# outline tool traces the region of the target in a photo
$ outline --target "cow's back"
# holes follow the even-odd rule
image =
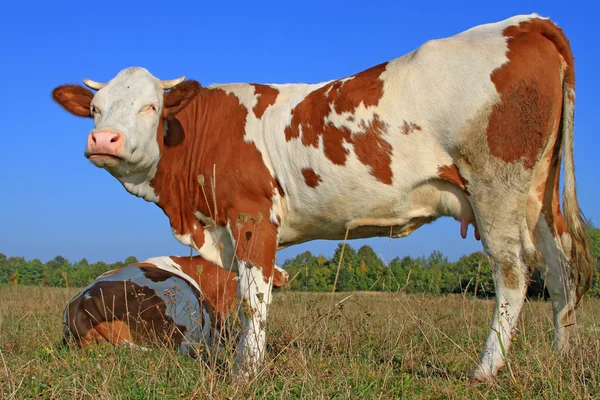
[[[436,215],[464,216],[471,213],[465,195],[454,185],[441,182],[431,185],[432,180],[445,181],[440,169],[453,167],[473,121],[486,114],[500,98],[490,75],[507,61],[507,41],[502,32],[509,26],[528,20],[533,16],[517,16],[500,22],[481,25],[447,38],[429,41],[410,53],[343,79],[312,85],[268,85],[276,94],[262,113],[252,112],[264,97],[254,85],[232,85],[216,86],[236,95],[248,109],[245,139],[254,142],[263,155],[263,159],[282,189],[280,194],[274,193],[274,213],[281,217],[280,242],[281,247],[313,239],[342,239],[348,227],[352,238],[378,236],[405,236]]]

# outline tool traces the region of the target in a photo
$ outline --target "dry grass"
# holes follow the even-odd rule
[[[600,344],[598,336],[600,301],[584,301],[578,314],[579,327],[574,339],[577,344],[567,360],[561,360],[550,349],[552,337],[550,304],[535,301],[526,305],[520,324],[520,329],[509,355],[514,381],[505,367],[494,384],[470,384],[467,379],[484,341],[492,313],[493,303],[461,296],[435,297],[386,293],[358,293],[336,294],[333,303],[329,294],[277,293],[269,317],[267,366],[260,377],[249,385],[235,385],[230,382],[232,351],[213,360],[185,358],[163,348],[145,352],[107,346],[67,350],[60,347],[62,313],[65,303],[78,291],[71,289],[0,287],[0,397],[5,398],[212,398],[501,398],[598,398],[600,394]]]

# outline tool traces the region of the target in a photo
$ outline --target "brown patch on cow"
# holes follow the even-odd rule
[[[521,161],[526,169],[531,169],[536,163],[542,148],[552,131],[554,122],[560,118],[563,99],[563,84],[559,71],[563,71],[563,61],[570,67],[573,63],[567,40],[562,33],[552,22],[538,19],[509,27],[504,30],[503,34],[507,39],[508,50],[507,54],[508,62],[491,74],[491,78],[500,96],[500,101],[493,107],[487,131],[487,140],[490,154],[509,163]],[[568,70],[564,81],[569,85],[574,82],[574,78]]]
[[[344,113],[354,114],[357,108],[362,104],[366,107],[377,106],[383,94],[383,81],[378,78],[385,70],[387,62],[364,71],[345,81],[339,80],[330,83],[310,93],[292,110],[292,117],[290,125],[285,128],[284,132],[287,141],[301,137],[303,145],[318,148],[321,138],[323,142],[325,156],[333,163],[337,165],[345,165],[349,151],[344,147],[344,143],[352,144],[359,160],[364,164],[371,167],[371,174],[383,183],[391,184],[391,167],[385,163],[391,164],[391,146],[381,136],[387,132],[385,125],[375,114],[370,124],[362,123],[363,133],[352,133],[346,126],[338,127],[325,119],[332,111],[340,115]]]
[[[538,18],[535,18],[528,21],[523,22],[517,27],[510,27],[506,29],[504,35],[516,35],[520,32],[524,31],[537,34],[544,37],[553,44],[565,63],[567,68],[564,78],[567,86],[573,89],[575,84],[574,65],[574,60],[569,41],[562,29],[555,25],[552,21]],[[569,99],[574,100],[572,94],[569,94]]]
[[[456,165],[453,164],[451,165],[442,166],[438,168],[438,175],[440,179],[450,182],[456,185],[464,191],[466,195],[470,195],[469,191],[467,190],[468,180],[462,177]]]
[[[276,287],[281,287],[285,285],[288,282],[289,278],[289,274],[287,274],[287,272],[283,273],[277,269],[274,268],[273,281],[273,286]]]
[[[557,78],[550,76],[550,80],[545,76],[553,72],[564,70],[564,83],[568,88],[573,89],[575,80],[574,73],[574,60],[568,40],[561,29],[550,21],[536,18],[514,27],[510,27],[505,30],[504,35],[516,40],[526,35],[532,41],[543,44],[544,58],[539,62],[543,64],[541,68],[546,70],[546,74],[539,77],[545,79],[540,83],[546,83],[548,94],[552,93],[553,99],[552,107],[548,107],[548,123],[551,142],[546,143],[552,150],[545,155],[546,160],[541,160],[538,167],[547,170],[547,175],[536,189],[539,200],[542,204],[542,213],[553,235],[561,235],[567,232],[567,226],[560,208],[559,186],[560,174],[560,156],[562,137],[560,121],[562,113],[562,103],[565,92]],[[569,101],[574,101],[574,97],[571,91],[567,91],[566,95]],[[554,49],[548,49],[551,45]]]
[[[502,278],[504,286],[510,289],[518,289],[519,285],[521,272],[518,266],[514,264],[500,264],[500,274]]]
[[[547,182],[544,182],[541,186],[546,188],[539,191],[539,198],[542,203],[542,212],[545,220],[552,234],[559,237],[563,234],[568,232],[566,222],[560,208],[559,185],[559,179],[560,169],[552,167]]]
[[[131,333],[128,325],[122,321],[116,320],[114,321],[106,322],[101,322],[94,327],[95,331],[103,337],[109,342],[117,345],[121,344],[126,340],[130,342],[133,342]]]
[[[421,131],[422,129],[420,126],[414,123],[410,122],[404,121],[403,125],[401,128],[401,133],[405,135],[409,135],[409,134],[414,132],[415,131]]]
[[[65,341],[74,341],[77,345],[84,347],[94,343],[106,341],[120,345],[125,338],[134,343],[151,343],[156,340],[166,343],[176,348],[181,344],[186,327],[176,325],[172,319],[166,315],[166,304],[152,289],[146,286],[140,286],[130,281],[97,281],[77,298],[71,301],[67,307],[67,328]]]
[[[91,328],[86,330],[84,334],[79,337],[76,343],[82,348],[86,348],[95,343],[99,343],[107,341],[100,333],[93,328]]]
[[[182,127],[180,122],[176,119],[172,119],[161,121],[164,125],[164,145],[168,147],[173,147],[177,146],[182,143],[185,139],[185,132]]]
[[[154,264],[146,262],[139,262],[132,264],[134,266],[150,268],[159,268]]]
[[[119,272],[122,268],[118,268],[118,269],[108,271],[102,274],[101,276],[107,276],[115,274]]]
[[[322,182],[320,175],[319,175],[313,170],[309,168],[303,168],[301,171],[305,181],[306,185],[312,188],[319,186],[320,182]]]
[[[560,170],[557,168],[555,173],[556,173],[554,188],[553,193],[552,212],[554,223],[554,232],[559,236],[564,234],[568,232],[566,222],[560,208],[559,186],[558,183],[560,174]]]
[[[67,111],[77,116],[90,118],[92,116],[90,109],[94,94],[88,89],[80,85],[62,85],[55,88],[52,92],[53,99]]]
[[[171,256],[170,258],[181,267],[183,272],[198,282],[202,292],[203,299],[207,301],[224,316],[234,308],[237,301],[237,286],[236,281],[237,275],[235,272],[227,270],[207,261],[200,256],[188,257],[183,257]],[[274,269],[274,274],[276,282],[283,282],[287,280],[278,269]],[[221,305],[217,304],[220,300]],[[275,283],[275,287],[279,286]]]
[[[562,133],[559,131],[556,136],[556,146],[559,146],[553,153],[550,170],[549,171],[546,191],[549,192],[551,187],[551,199],[549,199],[550,193],[545,194],[542,210],[544,214],[546,221],[551,229],[552,233],[560,237],[563,234],[567,233],[568,231],[566,222],[561,210],[561,204],[559,191],[560,177],[560,166],[561,162],[560,157],[560,144],[562,141]]]
[[[179,84],[168,92],[164,92],[163,108],[162,115],[166,118],[172,117],[181,111],[202,89],[201,85],[196,81],[190,79]]]
[[[542,171],[547,171],[545,177],[541,182],[536,189],[537,194],[537,198],[542,205],[541,212],[551,232],[556,237],[568,232],[566,222],[560,208],[559,186],[560,176],[560,150],[562,135],[559,124],[557,122],[555,131],[552,136],[553,142],[547,144],[552,150],[547,153],[536,168]]]
[[[172,256],[171,259],[181,267],[183,272],[198,282],[202,293],[203,306],[207,302],[209,306],[207,309],[211,318],[213,329],[220,329],[226,316],[233,312],[237,304],[237,285],[236,281],[237,275],[235,272],[229,271],[205,260],[201,256],[189,257],[180,257]]]
[[[278,179],[276,179],[276,187],[278,191],[279,194],[282,198],[285,197],[285,193]]]
[[[273,286],[276,287],[281,287],[286,283],[288,282],[289,278],[289,274],[286,272],[282,272],[277,269],[273,268]]]
[[[205,306],[211,318],[212,329],[222,329],[226,317],[236,309],[238,304],[237,295],[237,275],[234,271],[229,271],[205,260],[201,256],[187,257],[181,257],[171,256],[170,258],[181,267],[182,271],[197,281],[201,289],[202,295],[202,305]],[[279,270],[273,268],[273,287],[279,287],[283,285],[287,282],[288,278],[282,274]],[[270,275],[265,276],[268,279]]]
[[[145,277],[153,282],[160,282],[165,281],[174,276],[173,272],[163,270],[159,268],[154,268],[140,267]]]
[[[382,183],[391,185],[393,174],[391,168],[392,145],[382,138],[382,133],[387,132],[387,125],[380,120],[377,114],[374,114],[372,122],[368,125],[363,122],[361,125],[364,130],[364,134],[360,135],[354,135],[354,143],[356,156],[363,164],[371,167],[370,173]]]
[[[267,108],[275,103],[279,94],[279,90],[268,85],[254,84],[252,85],[255,89],[255,93],[258,98],[257,104],[253,107],[253,112],[257,119],[263,118],[262,117]]]
[[[197,211],[207,216],[216,216],[218,226],[230,225],[234,237],[239,238],[236,248],[236,255],[240,261],[249,260],[262,267],[264,276],[269,277],[275,261],[277,245],[278,227],[268,220],[272,203],[273,189],[277,184],[264,163],[261,154],[255,145],[244,140],[246,119],[248,111],[238,97],[219,88],[200,88],[198,93],[190,99],[189,103],[176,114],[169,117],[166,122],[171,126],[176,119],[180,138],[175,145],[167,145],[169,133],[165,139],[162,132],[163,122],[159,126],[157,135],[161,156],[156,173],[150,184],[159,198],[158,204],[168,217],[175,234],[188,235],[198,250],[205,242],[205,226],[193,215]],[[250,219],[240,224],[237,217],[241,214],[255,216],[261,215],[267,217]],[[216,211],[212,189],[213,168],[215,173],[216,199]],[[238,233],[249,231],[254,233],[250,239]],[[203,177],[204,184],[199,184],[199,177]]]

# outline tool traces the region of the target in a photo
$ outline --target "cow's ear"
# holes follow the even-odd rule
[[[201,85],[195,80],[189,80],[181,83],[174,88],[164,94],[163,116],[166,118],[173,117],[179,112],[193,99],[195,95],[199,93],[201,89]]]
[[[90,107],[94,95],[90,90],[80,85],[62,85],[55,88],[52,92],[53,99],[65,109],[72,114],[81,117],[85,117],[92,118]]]

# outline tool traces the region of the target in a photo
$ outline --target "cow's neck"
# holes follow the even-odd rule
[[[225,227],[226,219],[223,210],[231,203],[230,196],[235,196],[231,187],[238,188],[237,180],[250,180],[238,172],[248,167],[246,163],[252,164],[261,159],[255,148],[249,151],[248,144],[244,142],[244,135],[247,110],[239,101],[237,97],[220,89],[204,88],[175,118],[167,120],[164,138],[160,128],[159,139],[163,140],[160,159],[154,177],[150,183],[158,199],[157,203],[169,218],[175,235],[191,235],[191,239],[198,245],[203,242],[201,225],[205,225],[204,219],[214,219],[218,214],[217,223]],[[216,186],[216,193],[213,197],[213,186]],[[218,212],[215,213],[215,202]]]
[[[150,185],[151,180],[154,178],[157,169],[157,165],[153,165],[148,169],[138,172],[137,174],[124,177],[119,177],[118,179],[128,192],[149,202],[157,202],[158,198],[154,190]]]

